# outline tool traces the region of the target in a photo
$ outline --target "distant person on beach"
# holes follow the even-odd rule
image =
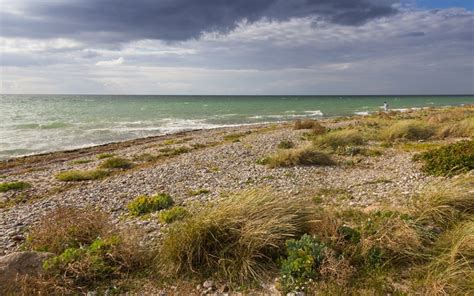
[[[389,111],[388,110],[388,105],[386,101],[384,101],[383,107],[385,112]]]

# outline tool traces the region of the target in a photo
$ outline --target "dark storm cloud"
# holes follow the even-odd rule
[[[25,1],[20,14],[4,11],[0,13],[1,35],[8,37],[46,38],[67,37],[98,42],[110,43],[144,39],[157,39],[169,41],[185,40],[198,37],[202,32],[211,31],[225,32],[234,28],[237,22],[244,20],[252,22],[265,18],[275,20],[285,20],[294,17],[316,16],[333,23],[347,25],[360,25],[372,19],[397,13],[391,5],[392,1],[358,0],[202,0],[134,0],[72,0],[70,1]]]

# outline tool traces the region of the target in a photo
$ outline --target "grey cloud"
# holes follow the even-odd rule
[[[105,43],[115,43],[143,39],[157,39],[169,41],[186,40],[199,37],[202,32],[211,31],[225,32],[234,29],[238,21],[245,20],[253,22],[264,18],[278,20],[284,20],[295,17],[315,16],[335,24],[352,25],[359,25],[375,18],[391,15],[397,12],[391,5],[392,1],[358,0],[206,0],[199,1],[193,0],[138,0],[134,1],[122,0],[88,0],[82,1],[75,0],[71,1],[27,1],[22,15],[0,12],[1,35],[11,37],[42,38],[66,37]]]

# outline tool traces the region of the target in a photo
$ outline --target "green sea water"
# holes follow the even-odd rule
[[[385,100],[391,109],[406,110],[412,108],[474,104],[474,95],[462,96],[147,96],[73,95],[0,95],[0,159],[6,159],[17,156],[96,145],[111,142],[187,130],[267,122],[287,121],[302,118],[318,118],[358,114],[362,115],[379,111]]]

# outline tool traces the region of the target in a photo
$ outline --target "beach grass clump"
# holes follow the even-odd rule
[[[466,118],[458,122],[445,124],[438,132],[437,134],[440,138],[457,137],[474,137],[474,117],[469,117],[471,118]]]
[[[446,145],[439,148],[430,150],[414,156],[414,160],[423,162],[422,170],[430,175],[441,176],[454,175],[474,169],[474,140],[462,141]]]
[[[422,121],[418,120],[413,120],[410,119],[406,120],[402,120],[397,122],[391,126],[383,130],[381,134],[382,139],[389,141],[398,140],[423,140],[427,139],[431,137],[435,134],[435,129],[428,124]]]
[[[179,146],[181,147],[174,148],[166,147],[159,150],[164,156],[175,156],[186,153],[190,152],[192,149],[188,147],[184,146]]]
[[[44,272],[40,275],[20,278],[16,284],[25,295],[76,294],[86,288],[93,288],[99,286],[101,282],[107,281],[127,275],[135,271],[140,271],[148,265],[154,253],[146,246],[140,245],[141,232],[136,229],[127,229],[122,232],[115,228],[105,213],[91,209],[81,209],[69,207],[63,207],[55,210],[43,217],[30,231],[27,239],[26,248],[30,250],[53,252],[53,256],[44,261],[43,266]]]
[[[91,170],[74,170],[64,171],[57,174],[56,175],[56,179],[67,182],[74,181],[83,181],[100,179],[106,177],[110,173],[105,170],[98,169],[95,169]]]
[[[0,192],[14,191],[18,191],[30,188],[31,186],[31,184],[27,182],[19,181],[15,181],[13,182],[4,182],[0,183]]]
[[[425,276],[422,282],[423,288],[423,292],[427,295],[471,295],[474,291],[474,221],[470,220],[458,224],[452,229],[442,235],[436,242],[433,248],[436,254],[424,271]]]
[[[414,206],[419,221],[424,224],[432,224],[439,228],[447,228],[457,223],[470,217],[474,214],[474,194],[472,194],[472,189],[474,185],[474,178],[471,173],[449,182],[443,182],[432,187],[417,199]]]
[[[207,194],[211,191],[208,189],[204,188],[200,188],[195,190],[191,190],[187,193],[191,196],[196,196],[204,194]]]
[[[97,155],[96,154],[97,159],[101,160],[102,159],[110,158],[115,157],[115,154],[111,153],[101,153]]]
[[[266,279],[277,267],[275,262],[284,249],[286,240],[298,237],[304,233],[310,220],[308,207],[302,203],[295,202],[267,190],[248,190],[228,197],[224,200],[211,206],[206,206],[192,216],[181,221],[174,223],[165,233],[160,254],[162,268],[166,269],[170,274],[179,276],[196,275],[203,278],[210,277],[240,284]]]
[[[301,165],[305,166],[316,165],[325,166],[334,165],[335,163],[328,155],[324,153],[319,151],[312,145],[308,145],[303,147],[283,150],[279,150],[274,154],[269,157],[268,162],[269,167],[275,168],[276,167],[288,167]]]
[[[97,238],[103,236],[109,231],[111,226],[108,221],[108,217],[105,213],[89,208],[82,209],[73,207],[59,207],[42,217],[41,220],[30,229],[25,243],[28,249],[39,251],[44,251],[58,254],[69,248],[75,248],[92,243]]]
[[[190,213],[183,207],[179,206],[175,206],[165,210],[160,211],[159,216],[159,221],[164,224],[164,223],[168,224],[176,221],[181,220],[188,216],[189,216]]]
[[[317,120],[307,119],[301,120],[299,119],[294,122],[294,128],[295,130],[306,129],[312,129],[316,128],[317,129],[321,126],[319,122]]]
[[[106,169],[128,169],[132,168],[134,164],[129,160],[125,158],[119,157],[111,157],[113,158],[109,158],[103,162],[100,166],[101,168]]]
[[[363,147],[355,146],[341,146],[336,149],[336,153],[340,155],[349,156],[354,156],[358,155],[370,157],[374,157],[381,156],[382,152],[379,150],[375,149],[371,149]]]
[[[277,146],[278,149],[289,149],[294,148],[295,144],[290,140],[282,140]]]
[[[324,148],[331,148],[334,150],[340,147],[353,146],[357,146],[364,145],[365,141],[360,132],[356,130],[336,130],[338,131],[333,131],[325,134],[318,137],[314,140],[315,145]]]
[[[139,196],[132,200],[127,206],[130,214],[134,216],[139,216],[171,207],[175,203],[169,194],[163,193],[159,193],[151,196],[143,195]]]
[[[86,164],[94,161],[91,159],[77,159],[79,160],[74,160],[69,163],[73,165]]]
[[[155,161],[159,159],[159,156],[148,153],[144,153],[134,156],[133,159],[134,161],[147,162],[151,162]]]

